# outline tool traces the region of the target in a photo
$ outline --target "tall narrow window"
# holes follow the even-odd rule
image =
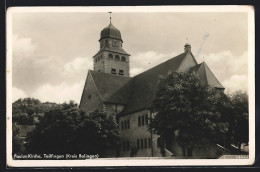
[[[119,56],[117,55],[115,55],[115,60],[119,60]]]
[[[138,125],[140,128],[141,124],[141,116],[139,116],[138,119]]]
[[[112,68],[111,69],[111,74],[116,74],[116,69]]]
[[[126,61],[126,59],[123,55],[121,58],[121,61]]]
[[[144,124],[144,116],[142,114],[142,127]]]
[[[97,62],[97,58],[95,58],[95,62]]]
[[[127,128],[130,129],[130,120],[128,118],[127,123]]]
[[[148,148],[151,148],[151,138],[148,138]]]
[[[148,125],[148,115],[145,115],[145,125]]]
[[[113,59],[113,55],[111,54],[109,54],[109,58],[112,59]]]
[[[144,142],[144,148],[147,148],[147,139],[145,137]]]
[[[182,148],[182,155],[185,156],[186,156],[186,150],[183,146]]]
[[[126,150],[129,151],[130,149],[130,145],[128,140],[126,143]]]
[[[137,149],[140,149],[140,141],[141,140],[137,139]]]
[[[124,125],[122,124],[124,124],[122,120],[121,123],[121,129],[124,130]]]
[[[125,151],[125,141],[123,141],[123,151]]]
[[[161,147],[161,138],[159,136],[157,139],[157,147]]]
[[[141,149],[143,149],[143,139],[141,139]]]
[[[124,75],[124,70],[119,70],[119,75]]]
[[[127,129],[127,121],[125,119],[124,124],[124,128]]]
[[[192,157],[192,148],[188,148],[187,151],[187,155],[188,157]]]

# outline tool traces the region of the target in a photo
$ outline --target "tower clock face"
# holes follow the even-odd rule
[[[119,46],[119,42],[117,41],[113,41],[113,44],[111,44],[115,47],[118,47]]]

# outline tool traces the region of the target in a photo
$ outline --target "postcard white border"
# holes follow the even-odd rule
[[[6,36],[7,44],[7,56],[6,65],[7,69],[6,74],[7,79],[6,82],[6,91],[7,95],[6,99],[7,103],[6,107],[7,109],[6,121],[7,125],[6,135],[7,143],[7,165],[13,167],[61,167],[84,166],[152,166],[206,166],[229,165],[252,165],[255,160],[255,25],[254,6],[243,6],[233,5],[231,6],[127,6],[117,7],[113,6],[101,7],[88,7],[90,6],[82,7],[12,7],[7,9],[7,26],[6,30],[7,32]],[[12,157],[12,14],[16,12],[91,12],[109,12],[107,11],[120,12],[244,12],[248,13],[248,77],[249,109],[249,159],[171,159],[149,158],[140,158],[140,160],[132,159],[115,159],[111,158],[107,159],[81,160],[13,160]]]

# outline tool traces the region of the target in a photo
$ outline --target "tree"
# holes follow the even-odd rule
[[[249,140],[249,124],[248,105],[248,97],[247,93],[240,90],[229,95],[229,97],[231,104],[231,113],[228,114],[226,119],[229,123],[229,132],[230,142],[234,143],[240,150],[241,143],[245,143],[247,144]]]
[[[12,135],[13,133],[12,140],[12,154],[18,153],[17,154],[24,152],[22,151],[24,151],[22,145],[22,140],[23,139],[19,138],[19,134],[20,130],[18,126],[14,123],[12,125]]]
[[[55,103],[48,103],[50,102],[45,103],[41,103],[38,99],[30,98],[23,98],[25,99],[20,99],[16,101],[12,104],[12,119],[13,125],[12,123],[13,129],[12,145],[13,147],[13,154],[18,153],[26,153],[24,149],[24,140],[21,136],[21,132],[23,135],[25,134],[29,131],[19,125],[28,125],[32,126],[39,121],[35,120],[38,119],[42,118],[43,114],[51,109],[58,105]]]
[[[73,138],[70,139],[75,140],[81,140],[77,143],[75,148],[77,152],[83,152],[81,151],[91,154],[99,154],[99,155],[104,157],[109,156],[115,156],[117,150],[119,146],[119,132],[118,125],[116,119],[114,115],[110,115],[102,111],[96,111],[88,114],[84,113],[82,113],[81,119],[79,124],[76,130],[75,129],[75,134]],[[111,150],[113,151],[108,151]]]
[[[166,147],[170,146],[174,137],[176,137],[178,144],[182,147],[184,156],[192,156],[192,152],[195,147],[199,147],[201,145],[209,144],[213,142],[218,142],[219,139],[218,135],[222,132],[226,132],[227,124],[220,121],[221,115],[218,109],[218,104],[222,104],[221,99],[223,96],[222,92],[208,86],[202,82],[200,80],[196,75],[189,73],[172,73],[160,78],[155,98],[151,107],[151,110],[155,115],[151,122],[149,127],[151,131],[159,135],[165,142]]]
[[[20,125],[33,125],[34,123],[34,117],[36,117],[40,116],[45,112],[51,109],[57,105],[58,104],[52,103],[41,103],[38,99],[30,98],[23,98],[25,99],[20,99],[16,101],[12,104],[12,112],[13,122],[15,122]]]
[[[65,103],[47,112],[36,126],[35,130],[29,135],[27,142],[28,142],[27,147],[28,152],[33,153],[42,153],[65,154],[69,153],[72,154],[84,153],[91,154],[99,154],[99,156],[111,156],[105,151],[117,148],[119,143],[119,134],[118,127],[116,121],[115,116],[104,113],[106,112],[96,111],[88,114],[80,111],[77,106],[78,105],[71,102],[68,104]]]
[[[32,125],[34,121],[33,118],[26,113],[20,112],[22,113],[13,114],[13,121],[21,125]]]

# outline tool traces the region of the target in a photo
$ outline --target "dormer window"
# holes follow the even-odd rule
[[[126,61],[126,59],[123,55],[121,58],[121,61]]]
[[[117,54],[115,57],[115,60],[119,60],[119,56]]]
[[[112,68],[111,69],[111,74],[116,74],[116,69]]]
[[[119,75],[124,75],[124,70],[119,70]]]
[[[111,54],[109,54],[109,58],[112,59],[113,59],[113,55]]]
[[[95,62],[97,62],[97,58],[95,58]]]

